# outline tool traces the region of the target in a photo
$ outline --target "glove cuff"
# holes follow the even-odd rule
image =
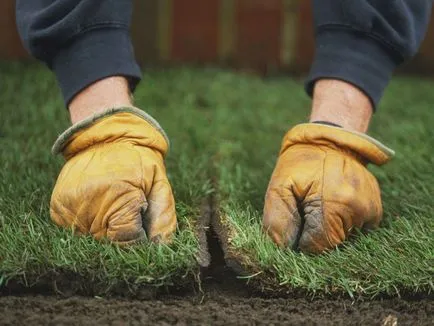
[[[63,132],[56,140],[52,148],[52,153],[55,155],[61,153],[67,158],[97,143],[101,143],[113,141],[123,138],[128,138],[136,140],[138,144],[152,147],[158,150],[165,156],[170,145],[168,137],[158,122],[151,116],[138,108],[130,107],[122,107],[118,108],[111,108],[105,111],[93,115],[75,124]],[[133,119],[127,114],[128,119],[119,115],[123,113],[132,114],[141,119]],[[115,121],[111,121],[115,116],[119,118]],[[93,132],[85,132],[91,130]]]
[[[285,136],[282,143],[281,154],[288,148],[296,144],[313,144],[350,150],[369,162],[378,165],[382,165],[388,162],[394,155],[394,151],[375,139],[365,134],[359,132],[347,130],[337,127],[312,123],[304,123],[296,126],[289,131]]]

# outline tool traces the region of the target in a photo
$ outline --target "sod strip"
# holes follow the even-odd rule
[[[434,212],[432,201],[434,186],[434,161],[433,148],[434,140],[432,107],[434,103],[433,82],[413,79],[396,79],[391,85],[374,118],[370,134],[395,149],[398,154],[391,163],[381,168],[369,166],[379,181],[382,189],[385,212],[382,228],[366,235],[358,234],[345,245],[332,252],[318,256],[309,256],[286,249],[278,249],[261,231],[262,210],[265,192],[278,154],[283,135],[291,127],[305,120],[309,113],[310,102],[304,94],[302,83],[288,79],[266,81],[251,77],[233,76],[226,78],[224,85],[214,86],[226,96],[221,99],[215,122],[219,125],[220,144],[215,165],[217,176],[219,210],[214,221],[214,226],[219,234],[228,263],[255,289],[272,294],[289,294],[300,293],[314,295],[338,294],[354,297],[370,297],[380,295],[425,295],[433,291],[434,259]]]
[[[189,83],[194,81],[187,70],[162,73],[147,73],[135,94],[135,104],[156,118],[169,135],[172,145],[167,162],[168,174],[174,190],[179,226],[176,238],[169,246],[146,243],[124,249],[108,243],[98,242],[87,236],[76,237],[68,230],[58,228],[51,221],[49,215],[49,200],[54,183],[64,161],[62,157],[53,157],[50,152],[51,146],[58,135],[69,125],[66,111],[63,107],[55,81],[52,75],[42,66],[2,63],[0,67],[2,82],[0,94],[0,284],[3,289],[19,287],[48,287],[62,293],[102,294],[121,293],[140,293],[144,288],[180,287],[191,283],[197,276],[200,265],[207,265],[209,261],[205,250],[200,248],[200,243],[205,241],[203,220],[201,220],[201,203],[212,191],[207,169],[210,156],[204,143],[210,133],[208,112],[191,99]]]

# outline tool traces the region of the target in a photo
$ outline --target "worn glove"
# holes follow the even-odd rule
[[[367,135],[325,125],[307,123],[298,125],[289,131],[284,138],[278,160],[266,193],[263,222],[264,229],[279,246],[297,248],[307,253],[319,253],[332,248],[344,241],[354,228],[376,228],[379,224],[383,213],[379,186],[377,180],[365,167],[369,162],[379,165],[386,163],[394,155],[393,151]]]
[[[142,111],[134,108],[121,108],[110,110],[74,125],[60,136],[53,147],[53,153],[63,152],[66,162],[58,178],[52,194],[50,212],[53,221],[62,227],[72,227],[78,234],[90,234],[97,239],[105,237],[118,244],[129,244],[145,238],[145,231],[148,238],[154,241],[167,242],[177,227],[174,200],[171,188],[167,178],[163,159],[168,149],[168,141],[164,132],[155,120]]]

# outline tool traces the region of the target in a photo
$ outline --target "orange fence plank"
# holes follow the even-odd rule
[[[297,28],[296,49],[297,49],[294,62],[294,71],[303,72],[309,70],[311,64],[313,60],[315,48],[314,37],[314,28],[312,6],[311,0],[304,0],[300,2],[299,8]]]
[[[199,62],[212,62],[218,60],[219,16],[219,10],[220,0],[185,0],[181,1],[175,0],[172,4],[172,28],[171,59],[176,61]]]
[[[24,58],[29,56],[23,47],[17,31],[15,20],[15,1],[0,1],[0,58],[7,59],[15,59]]]
[[[266,69],[271,66],[278,66],[280,63],[280,57],[283,5],[282,0],[238,0],[236,10],[236,38],[235,60],[238,65],[242,67],[256,68],[261,70]]]

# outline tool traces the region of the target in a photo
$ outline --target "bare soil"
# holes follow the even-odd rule
[[[154,293],[148,296],[130,298],[117,295],[113,297],[94,297],[74,295],[70,296],[60,295],[34,293],[30,291],[23,295],[18,295],[17,288],[10,292],[4,291],[0,296],[0,325],[174,325],[346,325],[382,325],[386,326],[405,325],[434,325],[434,300],[430,298],[420,298],[416,300],[406,300],[395,298],[362,301],[358,300],[325,298],[313,300],[303,297],[270,298],[251,292],[251,288],[236,278],[234,272],[214,258],[211,268],[204,271],[202,287],[198,289],[196,285],[174,293]]]
[[[304,298],[284,299],[271,299],[256,297],[249,297],[225,291],[219,293],[211,291],[203,296],[174,296],[142,301],[116,298],[96,298],[75,296],[68,298],[41,295],[9,296],[0,297],[0,325],[142,325],[146,324],[159,325],[261,325],[275,325],[279,324],[294,325],[433,325],[433,316],[434,306],[432,300],[423,300],[410,302],[397,299],[377,301],[353,302],[349,300],[309,300]]]
[[[57,280],[55,286],[49,282],[27,289],[21,286],[11,284],[6,288],[0,289],[0,325],[182,325],[353,325],[377,325],[386,326],[409,325],[434,325],[434,299],[430,297],[408,299],[390,298],[371,300],[351,300],[347,298],[319,298],[313,299],[297,294],[280,297],[268,297],[260,293],[237,278],[232,268],[227,267],[223,246],[217,240],[217,235],[213,232],[208,234],[206,251],[211,255],[204,258],[211,264],[202,270],[200,285],[195,283],[180,289],[157,291],[145,288],[135,292],[133,297],[126,288],[116,290],[111,296],[104,297],[94,296],[95,290],[91,285],[84,285],[86,280],[76,279],[70,275]]]

